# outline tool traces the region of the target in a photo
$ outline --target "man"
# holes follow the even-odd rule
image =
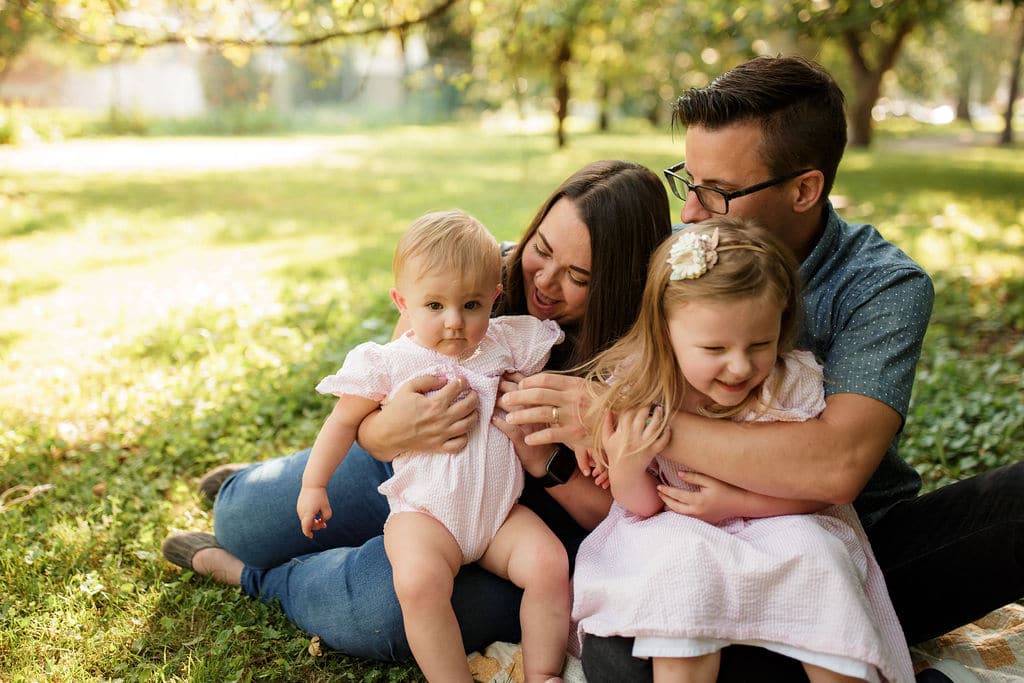
[[[840,504],[853,502],[868,533],[907,639],[912,644],[939,635],[1024,596],[1024,463],[1007,466],[920,496],[921,479],[896,451],[933,300],[932,282],[920,267],[868,225],[847,225],[827,201],[847,139],[843,94],[831,76],[818,65],[797,57],[759,57],[732,69],[705,88],[688,90],[676,103],[673,122],[686,128],[685,160],[665,172],[675,193],[685,201],[681,220],[692,224],[716,214],[754,218],[782,239],[801,260],[806,322],[799,346],[814,352],[825,364],[827,407],[818,419],[802,423],[742,424],[679,413],[672,424],[674,438],[666,455],[686,467],[762,494]],[[650,680],[650,661],[631,658],[632,639],[588,637],[583,645],[583,666],[590,682]],[[791,680],[803,677],[795,661],[741,645],[723,650],[721,680]]]

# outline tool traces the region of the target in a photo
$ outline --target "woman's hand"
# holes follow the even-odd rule
[[[686,483],[696,487],[696,491],[662,485],[658,485],[658,492],[667,509],[714,524],[733,517],[742,516],[745,509],[749,492],[717,479],[700,473],[688,471],[680,471],[679,476]]]
[[[591,436],[582,419],[587,411],[589,400],[585,391],[584,378],[548,373],[540,373],[526,378],[518,375],[507,375],[508,380],[502,383],[498,406],[509,412],[506,421],[513,425],[536,425],[536,430],[526,434],[525,443],[530,445],[564,443],[578,453],[586,451],[592,444]],[[512,382],[518,383],[518,387],[512,388]]]
[[[534,445],[526,443],[525,436],[535,428],[531,425],[525,425],[521,427],[510,424],[496,414],[492,418],[492,423],[510,439],[517,455],[525,471],[533,477],[543,477],[546,472],[547,463],[557,446],[545,443]]]
[[[380,461],[390,461],[402,454],[439,452],[456,453],[464,449],[468,442],[468,433],[477,419],[478,397],[463,378],[448,379],[431,375],[426,375],[411,380],[401,387],[385,405],[362,421],[359,428],[359,443]],[[437,390],[430,397],[424,394]]]

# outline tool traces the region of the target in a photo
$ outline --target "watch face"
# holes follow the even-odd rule
[[[574,452],[564,445],[560,445],[549,461],[547,467],[548,474],[559,483],[563,484],[569,481],[577,467],[577,464]]]

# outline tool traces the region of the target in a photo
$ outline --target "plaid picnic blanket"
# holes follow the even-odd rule
[[[1024,605],[1012,604],[995,611],[976,621],[944,635],[911,648],[911,655],[917,671],[942,660],[953,660],[959,663],[981,683],[1007,683],[1024,681]]]
[[[1019,683],[1024,680],[1024,605],[1012,604],[995,611],[972,623],[944,635],[910,648],[916,672],[946,659],[959,663],[960,680],[954,679],[958,683],[969,683],[972,677],[981,683]],[[482,653],[472,653],[469,657],[470,668],[475,680],[485,683],[523,683],[522,653],[518,643],[494,643]],[[586,683],[579,659],[569,655],[562,675],[565,683]],[[941,669],[953,678],[958,674],[951,669]]]

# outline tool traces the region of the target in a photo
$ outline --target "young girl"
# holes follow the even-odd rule
[[[597,472],[606,475],[616,502],[607,518],[582,544],[575,564],[573,617],[581,635],[635,637],[633,656],[653,658],[654,681],[716,679],[721,647],[737,643],[760,646],[800,660],[811,681],[913,681],[909,655],[878,566],[852,507],[778,499],[749,492],[679,467],[657,455],[673,439],[687,438],[685,434],[668,434],[667,421],[676,410],[741,421],[800,421],[814,418],[824,407],[821,368],[810,353],[792,350],[799,322],[799,291],[796,261],[770,234],[738,220],[721,218],[703,222],[669,238],[652,257],[640,315],[630,332],[588,366],[594,398],[589,415],[597,434]]]
[[[521,615],[526,681],[559,681],[569,628],[568,560],[560,541],[532,511],[516,504],[525,480],[511,441],[490,423],[500,376],[510,370],[529,375],[543,368],[552,347],[564,338],[557,323],[528,316],[489,317],[493,302],[501,291],[501,258],[498,244],[482,224],[460,210],[427,214],[414,222],[398,243],[393,263],[395,286],[390,295],[410,330],[386,346],[367,342],[350,351],[340,372],[323,379],[316,389],[340,397],[316,439],[304,473],[297,509],[304,535],[312,538],[314,531],[325,528],[332,515],[326,492],[327,482],[352,445],[361,422],[407,380],[429,373],[464,380],[479,395],[479,422],[461,454],[406,454],[393,461],[394,475],[378,488],[388,499],[391,511],[383,537],[410,648],[428,681],[471,681],[460,630],[451,603],[453,581],[462,564],[474,562],[523,588]]]

